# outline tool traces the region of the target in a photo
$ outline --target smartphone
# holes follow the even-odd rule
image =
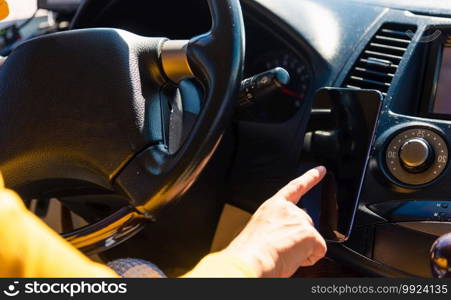
[[[322,88],[316,92],[306,132],[302,160],[311,165],[323,165],[328,169],[328,173],[318,188],[317,197],[321,199],[316,216],[315,225],[324,238],[330,242],[344,242],[348,239],[352,229],[371,149],[374,143],[375,129],[377,125],[383,101],[383,96],[379,91],[371,90],[363,90],[340,88]]]

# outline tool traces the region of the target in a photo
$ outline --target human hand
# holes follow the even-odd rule
[[[324,257],[327,250],[326,242],[313,226],[313,221],[307,213],[296,205],[302,196],[321,181],[327,172],[324,167],[318,167],[309,171],[302,176],[292,181],[271,198],[262,204],[242,231],[223,252],[237,257],[250,266],[258,277],[290,277],[300,266],[311,266]]]

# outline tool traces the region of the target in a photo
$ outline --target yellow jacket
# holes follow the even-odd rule
[[[77,250],[27,209],[17,194],[4,188],[3,180],[0,174],[0,277],[52,278],[60,277],[67,278],[91,278],[100,277],[105,278],[118,276],[114,271],[103,265],[94,262]],[[207,256],[191,271],[182,277],[255,277],[254,272],[237,258],[220,253],[215,253]]]
[[[94,262],[80,252],[47,226],[44,222],[27,210],[19,196],[12,191],[5,189],[3,181],[0,173],[0,277],[26,277],[39,278],[72,277],[70,278],[119,277],[114,271],[103,265]],[[254,273],[244,264],[236,258],[220,253],[207,255],[192,271],[183,277],[254,277]],[[0,21],[9,15],[8,3],[4,0],[0,0]]]

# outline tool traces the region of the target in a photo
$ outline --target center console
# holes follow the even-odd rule
[[[429,261],[431,247],[437,238],[451,231],[451,176],[449,158],[451,143],[451,25],[425,25],[423,16],[410,16],[410,24],[381,24],[379,30],[374,33],[344,79],[344,86],[352,88],[360,82],[359,88],[372,88],[371,84],[383,82],[375,74],[385,69],[374,63],[384,63],[389,68],[394,66],[392,76],[383,90],[373,86],[384,94],[385,98],[368,164],[360,194],[359,205],[352,233],[349,240],[342,247],[348,250],[342,257],[352,252],[356,254],[375,270],[382,267],[385,271],[376,271],[379,275],[398,276],[432,276]],[[375,41],[376,37],[390,39],[394,44],[385,47],[386,53],[374,47],[382,48],[380,41]],[[406,36],[410,36],[410,40],[404,40]],[[357,77],[356,70],[362,73]],[[450,21],[442,18],[446,24]],[[411,30],[415,24],[417,30]],[[364,59],[367,65],[361,65]]]
[[[372,211],[383,217],[392,221],[451,221],[451,213],[447,211],[451,200],[451,187],[448,183],[451,177],[448,171],[449,159],[449,147],[451,140],[451,46],[448,34],[441,31],[441,35],[432,42],[417,44],[417,51],[424,51],[422,63],[424,72],[423,85],[411,86],[421,96],[415,105],[408,105],[402,110],[393,102],[398,100],[395,94],[391,100],[391,104],[381,117],[379,132],[372,157],[371,170],[367,176],[370,184],[375,187],[379,187],[377,199],[373,196],[368,195],[362,198],[364,204]]]

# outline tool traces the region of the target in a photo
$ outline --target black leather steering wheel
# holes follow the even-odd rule
[[[157,219],[167,205],[183,195],[194,182],[209,160],[220,140],[225,126],[230,119],[242,77],[245,42],[243,19],[239,0],[208,0],[213,22],[210,32],[187,41],[172,41],[162,38],[149,38],[114,29],[95,29],[77,30],[44,36],[24,43],[12,53],[0,71],[0,166],[7,186],[16,190],[25,198],[35,197],[39,194],[81,186],[96,186],[125,195],[130,205],[99,222],[66,234],[66,238],[82,251],[95,253],[117,245],[138,232],[147,221]],[[176,151],[169,151],[167,136],[167,121],[161,102],[167,98],[166,87],[177,85],[179,81],[191,77],[197,78],[204,88],[205,96],[204,106],[192,131]]]

